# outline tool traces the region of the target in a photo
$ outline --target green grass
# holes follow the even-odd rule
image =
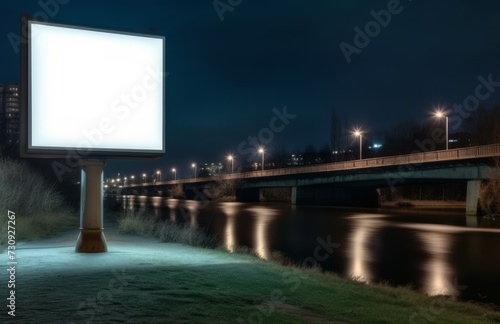
[[[473,304],[456,302],[446,297],[429,297],[406,288],[396,288],[380,285],[369,286],[362,283],[315,271],[286,267],[270,262],[259,260],[249,255],[234,255],[235,260],[243,258],[253,258],[249,262],[223,265],[206,265],[194,267],[158,267],[144,268],[139,271],[128,269],[127,274],[140,279],[132,284],[125,293],[141,297],[136,304],[127,306],[127,317],[133,320],[142,320],[195,323],[383,323],[491,323],[500,321],[500,314],[492,310]]]
[[[244,260],[248,262],[188,268],[184,267],[163,269],[141,269],[141,287],[148,287],[144,293],[153,298],[141,306],[142,314],[156,314],[150,320],[160,320],[154,307],[164,307],[166,319],[177,322],[226,322],[313,323],[329,322],[340,323],[431,323],[483,323],[500,322],[500,314],[492,309],[470,303],[458,302],[444,296],[431,297],[414,291],[407,287],[391,287],[383,284],[369,285],[350,279],[342,278],[337,275],[324,273],[319,268],[309,269],[299,268],[289,263],[285,266],[288,260],[278,254],[274,255],[274,261],[263,261],[252,255],[251,251],[243,249],[236,249],[246,254],[234,253],[235,260]],[[189,228],[167,223],[162,226],[142,211],[138,213],[130,212],[120,220],[120,230],[125,233],[137,233],[159,237],[165,228],[169,228],[166,241],[190,244],[192,235],[200,235],[195,228],[194,234],[188,234]],[[167,285],[149,282],[162,275],[168,274]],[[221,251],[213,250],[199,253],[225,253]],[[131,319],[134,313],[131,309]]]
[[[0,251],[4,249],[6,245],[8,232],[7,228],[8,224],[7,212],[11,211],[15,213],[15,235],[16,241],[25,240],[32,240],[56,234],[62,229],[69,225],[71,221],[75,219],[76,213],[66,206],[64,199],[55,189],[53,185],[51,185],[45,180],[41,174],[35,172],[29,168],[27,164],[8,160],[0,160],[0,211],[5,215],[0,215]]]

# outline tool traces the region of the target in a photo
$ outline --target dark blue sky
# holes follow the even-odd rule
[[[157,161],[109,161],[105,174],[139,172],[178,167],[181,176],[189,175],[191,163],[220,162],[228,152],[238,154],[238,146],[250,136],[258,136],[260,130],[269,126],[275,108],[281,111],[285,105],[289,113],[298,115],[265,146],[270,150],[278,144],[285,144],[289,151],[301,151],[308,143],[319,147],[329,143],[331,111],[332,107],[353,126],[361,125],[372,133],[407,119],[423,121],[434,105],[445,105],[450,108],[474,93],[479,77],[491,74],[494,81],[500,80],[500,18],[500,2],[492,0],[469,1],[401,1],[390,22],[372,37],[369,44],[351,56],[348,64],[340,46],[343,41],[354,46],[355,27],[362,29],[374,18],[370,12],[386,9],[396,2],[392,1],[278,1],[222,0],[218,3],[241,3],[224,13],[222,22],[211,1],[148,1],[58,0],[63,3],[49,21],[53,22],[133,32],[159,34],[166,37],[166,63],[169,74],[166,85],[167,139],[167,155]],[[22,13],[34,14],[41,11],[53,15],[35,1],[1,1],[0,56],[2,64],[0,82],[19,82],[19,59],[7,37],[10,32],[19,33],[19,20]],[[483,104],[488,106],[500,100],[500,94],[494,93]],[[248,159],[248,154],[238,158]]]

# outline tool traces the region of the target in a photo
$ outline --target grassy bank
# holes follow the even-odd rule
[[[208,265],[189,268],[181,267],[168,269],[169,286],[166,295],[162,285],[154,285],[155,278],[161,270],[137,274],[144,278],[146,273],[149,283],[145,283],[151,296],[166,296],[164,301],[168,306],[163,311],[166,318],[173,322],[262,323],[425,323],[433,322],[442,323],[491,323],[500,321],[500,314],[476,305],[456,302],[444,297],[430,297],[419,294],[406,288],[394,288],[380,285],[370,286],[354,281],[312,271],[280,266],[272,263],[254,259],[246,263],[227,265]],[[154,306],[145,304],[147,313],[155,313]],[[235,256],[235,260],[241,260],[245,256]],[[158,307],[163,307],[159,302]]]
[[[323,322],[342,323],[400,323],[404,322],[417,323],[439,322],[446,323],[491,323],[500,321],[500,314],[491,309],[469,303],[457,302],[445,296],[430,297],[405,287],[396,288],[378,284],[368,285],[332,274],[323,273],[317,268],[309,269],[262,260],[249,254],[231,254],[218,250],[202,250],[193,248],[190,254],[194,257],[198,254],[228,260],[222,264],[210,264],[188,268],[180,266],[168,269],[168,289],[154,283],[164,270],[142,270],[140,277],[146,280],[148,295],[159,296],[165,294],[164,312],[168,319],[175,321],[201,322],[276,323],[319,323]],[[148,221],[145,213],[129,213],[119,221],[120,232],[159,236],[167,230],[171,239],[164,241],[190,243],[193,237],[204,237],[203,233],[196,230],[189,234],[190,228],[167,223],[160,225],[154,221]],[[155,312],[154,306],[148,304],[141,310]],[[178,247],[166,246],[166,251],[174,251]],[[208,244],[196,244],[204,247]],[[152,317],[153,321],[161,317]]]
[[[14,225],[15,229],[15,238],[17,241],[26,240],[33,240],[42,237],[53,235],[57,233],[68,225],[76,216],[76,212],[67,207],[63,198],[43,177],[42,175],[31,170],[25,163],[21,163],[8,160],[0,160],[0,210],[3,215],[0,218],[0,250],[4,249],[6,245],[8,234],[8,225]],[[8,224],[7,215],[8,211],[15,212],[15,224]]]

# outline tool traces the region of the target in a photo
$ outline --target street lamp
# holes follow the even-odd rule
[[[260,147],[258,151],[261,155],[262,153],[262,172],[264,169],[264,154],[265,152],[264,147]]]
[[[131,175],[132,183],[135,184],[135,176],[133,175]]]
[[[124,177],[124,185],[128,184],[127,183],[128,178],[126,177]]]
[[[174,168],[173,167],[172,171],[174,174],[174,180],[176,180],[176,169]]]
[[[161,181],[161,171],[159,170],[156,171],[157,175],[157,181]]]
[[[146,174],[144,173],[142,174],[143,180],[144,184],[146,181]]]
[[[235,172],[234,171],[234,162],[233,164],[234,160],[234,157],[231,155],[230,154],[227,158],[230,162],[231,160],[231,173]]]
[[[361,130],[357,129],[354,132],[354,134],[355,136],[359,136],[360,139],[359,144],[360,152],[360,156],[359,158],[361,161],[362,157],[362,135],[363,135]]]
[[[194,170],[194,178],[197,178],[197,165],[194,163],[193,162],[191,166]]]
[[[448,116],[446,116],[444,111],[440,110],[438,110],[434,112],[435,117],[440,118],[444,117],[445,119],[445,123],[446,145],[446,150],[448,150],[449,141],[448,136],[449,138],[448,129]]]

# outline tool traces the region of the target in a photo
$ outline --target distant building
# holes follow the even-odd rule
[[[19,156],[20,123],[20,108],[19,89],[19,85],[15,84],[0,84],[0,143],[2,155]]]
[[[291,154],[287,160],[286,164],[288,167],[299,166],[327,163],[330,162],[330,153],[326,152],[322,153],[301,153]]]
[[[216,163],[205,163],[201,169],[200,169],[198,177],[199,176],[216,176],[222,173],[223,169],[223,167],[222,163],[214,164]]]
[[[470,133],[464,132],[456,132],[458,133],[453,133],[449,134],[449,140],[448,138],[449,144],[449,148],[451,149],[456,148],[467,147],[472,146],[472,136]]]

